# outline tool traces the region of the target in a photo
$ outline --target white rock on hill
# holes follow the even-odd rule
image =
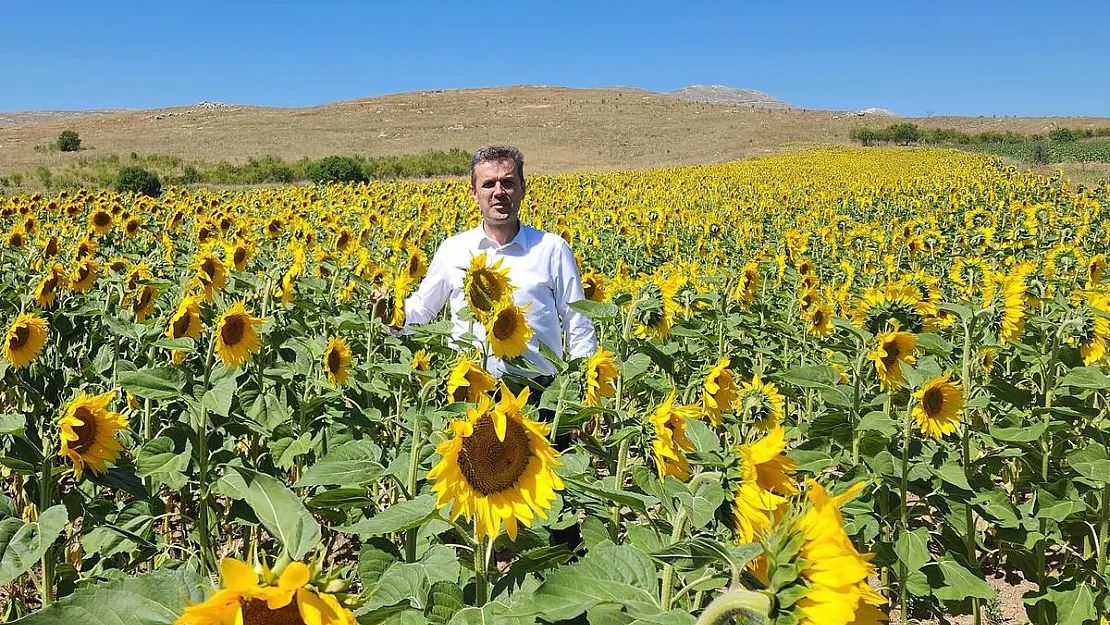
[[[793,110],[800,108],[794,105],[777,99],[764,92],[751,89],[737,89],[719,85],[693,85],[669,93],[669,95],[683,101],[708,103],[760,108],[785,109]]]

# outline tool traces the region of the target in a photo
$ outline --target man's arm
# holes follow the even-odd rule
[[[580,274],[572,251],[567,243],[560,238],[552,261],[554,276],[554,293],[556,308],[559,314],[566,339],[568,360],[590,356],[597,350],[596,335],[592,319],[572,309],[568,304],[585,298]]]
[[[439,314],[451,293],[451,269],[449,265],[451,254],[445,249],[449,246],[441,244],[434,255],[425,277],[416,291],[404,300],[405,314],[405,325],[427,323]]]

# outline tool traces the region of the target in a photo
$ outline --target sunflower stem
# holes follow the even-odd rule
[[[964,336],[964,342],[962,356],[962,362],[961,381],[964,386],[964,398],[969,400],[972,392],[971,374],[972,346],[972,337],[977,316],[973,316],[963,322]],[[968,564],[977,565],[976,550],[975,526],[972,507],[969,503],[965,503],[965,550]],[[969,414],[963,428],[962,445],[963,466],[966,479],[970,480],[972,476],[972,459],[970,451],[971,423]],[[981,625],[981,605],[979,597],[972,597],[974,625]]]
[[[415,498],[417,493],[417,475],[419,468],[420,451],[422,443],[421,439],[420,416],[420,409],[413,411],[411,430],[411,443],[408,482],[407,486],[410,497]],[[416,561],[416,548],[417,528],[409,528],[405,534],[405,542],[406,562],[412,563]]]
[[[1041,457],[1041,471],[1040,475],[1042,482],[1046,482],[1048,478],[1049,464],[1049,457],[1051,450],[1051,435],[1049,428],[1051,421],[1051,411],[1054,397],[1055,373],[1058,351],[1060,343],[1060,331],[1052,332],[1050,342],[1049,357],[1043,372],[1043,405],[1045,409],[1043,420],[1045,430],[1040,439]],[[1047,543],[1044,537],[1037,542],[1036,549],[1036,565],[1038,590],[1043,593],[1047,591],[1048,582],[1046,558]],[[1047,622],[1048,614],[1044,602],[1040,602],[1035,605],[1036,622],[1040,623]],[[1042,536],[1047,536],[1047,523],[1045,519],[1040,518],[1040,529]]]
[[[214,569],[209,567],[209,524],[208,489],[208,412],[203,400],[203,393],[199,411],[197,451],[198,479],[198,528],[197,537],[200,548],[200,569],[202,574],[206,575]],[[213,333],[208,346],[204,368],[203,383],[204,393],[208,393],[216,339],[216,333]]]
[[[852,466],[857,466],[859,463],[859,452],[861,437],[859,430],[860,414],[860,400],[861,382],[863,367],[867,354],[867,347],[865,342],[861,340],[859,353],[857,357],[853,373],[852,417],[853,421],[852,460]],[[889,408],[886,415],[889,416]]]
[[[53,497],[53,452],[52,439],[42,428],[43,453],[39,488],[40,492],[39,515],[51,506]],[[44,553],[41,560],[42,578],[41,596],[44,608],[53,601],[54,575],[54,554],[52,543]]]
[[[563,412],[564,400],[568,384],[568,378],[564,377],[560,382],[560,386],[557,405],[554,414],[549,435],[550,442],[554,444],[556,439],[560,420]]]
[[[660,600],[660,605],[664,611],[669,611],[671,607],[673,586],[672,581],[674,570],[673,565],[665,564],[662,573],[662,582]],[[679,511],[674,523],[669,544],[674,544],[680,539],[684,530],[687,517],[686,507],[682,506]]]
[[[625,437],[620,443],[615,474],[615,486],[618,490],[622,489],[624,480],[624,475],[627,463],[629,451],[630,437]],[[609,531],[611,540],[615,543],[619,545],[620,523],[620,505],[616,503],[611,510],[611,514]]]
[[[908,507],[907,503],[908,483],[909,450],[911,437],[912,413],[912,397],[906,408],[903,423],[901,480],[900,487],[900,524],[903,533],[908,533]],[[905,563],[899,560],[899,598],[901,623],[905,625],[908,621],[907,609],[908,599],[907,579],[908,571]]]
[[[475,544],[473,565],[474,563],[475,583],[475,605],[482,608],[488,601],[489,591],[488,574],[486,554],[489,547],[484,538],[479,535],[478,530],[478,525],[479,521],[476,514],[474,522],[474,536]]]

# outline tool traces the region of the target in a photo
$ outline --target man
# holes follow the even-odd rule
[[[506,146],[486,146],[475,152],[471,161],[472,194],[481,211],[482,223],[475,228],[448,238],[438,248],[418,289],[404,301],[406,325],[427,323],[438,315],[446,301],[451,301],[453,342],[458,346],[466,347],[461,338],[467,331],[485,341],[485,328],[480,324],[463,320],[458,313],[466,306],[463,284],[465,273],[472,257],[485,253],[488,266],[500,260],[515,288],[513,298],[516,305],[527,308],[525,315],[533,334],[523,355],[541,374],[511,366],[492,356],[485,366],[497,378],[506,373],[532,378],[542,386],[549,384],[556,367],[539,353],[540,342],[565,358],[588,357],[596,351],[596,335],[591,319],[569,308],[570,303],[584,298],[581,279],[574,256],[567,242],[557,235],[546,233],[522,224],[519,219],[519,209],[526,190],[523,155],[517,148]],[[563,351],[564,335],[567,349]]]

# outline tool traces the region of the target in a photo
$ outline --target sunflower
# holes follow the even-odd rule
[[[884,622],[886,618],[877,607],[886,603],[885,599],[868,585],[867,579],[875,573],[870,554],[861,554],[855,549],[843,528],[843,518],[839,509],[844,502],[857,494],[865,482],[859,482],[840,495],[832,497],[815,481],[808,480],[807,496],[811,505],[799,522],[803,541],[798,557],[804,564],[800,576],[810,590],[796,604],[801,617],[799,625],[861,625]]]
[[[792,476],[798,463],[782,454],[786,446],[783,427],[777,425],[758,441],[738,447],[741,465],[741,483],[734,495],[733,510],[738,542],[751,543],[768,530],[782,508],[788,501],[787,497],[798,494],[798,488]]]
[[[738,398],[737,388],[732,370],[728,368],[731,361],[726,357],[721,359],[711,367],[703,384],[702,395],[702,407],[712,426],[717,427],[722,423],[722,414],[732,410]]]
[[[665,340],[670,334],[675,314],[680,307],[674,298],[680,285],[677,280],[655,278],[646,280],[641,286],[638,294],[633,302],[636,308],[633,312],[637,325],[634,332],[638,338],[647,339]]]
[[[88,225],[91,230],[98,234],[105,234],[111,230],[113,223],[113,218],[111,213],[102,208],[97,208],[90,213],[88,219]]]
[[[684,452],[694,450],[694,445],[685,434],[687,419],[700,418],[699,408],[694,406],[674,406],[676,392],[672,391],[665,401],[657,407],[649,419],[655,431],[652,446],[657,472],[661,480],[670,475],[686,482],[690,477],[690,467]]]
[[[78,241],[75,252],[75,259],[79,260],[83,258],[91,258],[97,250],[98,246],[94,240],[86,237]]]
[[[751,304],[754,298],[754,294],[760,283],[760,274],[758,262],[752,261],[745,265],[741,272],[740,278],[737,283],[732,293],[732,299],[736,301],[745,307]]]
[[[912,413],[922,433],[935,438],[939,438],[955,431],[961,417],[964,401],[964,393],[961,384],[948,381],[950,376],[947,374],[942,377],[930,380],[917,391],[912,394],[917,403],[912,409]]]
[[[582,276],[582,284],[584,296],[587,300],[601,302],[605,301],[607,297],[604,274],[593,272],[588,272]]]
[[[533,332],[525,316],[526,307],[522,308],[510,303],[502,303],[496,307],[493,313],[485,322],[486,333],[492,353],[499,358],[510,358],[519,356],[528,350],[528,341],[533,337]]]
[[[194,296],[186,296],[181,300],[176,311],[172,317],[165,335],[171,339],[186,338],[198,339],[202,330],[202,325],[200,315],[199,299]]]
[[[863,297],[856,305],[851,314],[853,321],[857,326],[875,334],[885,331],[895,325],[907,331],[915,333],[932,331],[935,327],[936,306],[932,302],[922,299],[920,291],[913,286],[899,283],[891,283],[883,290],[867,289]]]
[[[833,331],[832,320],[832,310],[829,304],[823,299],[818,299],[811,309],[805,316],[808,322],[807,330],[813,334],[820,337],[828,336]]]
[[[403,273],[407,276],[407,281],[411,284],[416,284],[423,278],[428,269],[428,262],[427,255],[420,249],[414,246],[410,246]]]
[[[137,216],[133,215],[128,217],[124,225],[124,232],[126,236],[130,238],[136,236],[140,229],[142,224],[141,219]]]
[[[740,388],[737,399],[737,405],[741,407],[745,418],[749,419],[765,430],[771,430],[782,421],[785,410],[785,400],[774,383],[762,381],[759,373],[755,373],[751,381]]]
[[[56,236],[48,236],[42,244],[42,258],[51,258],[57,256],[61,250],[61,246],[59,238]]]
[[[345,339],[333,335],[328,341],[323,358],[323,365],[329,381],[334,386],[345,386],[349,376],[349,368],[352,358],[352,353],[349,345]]]
[[[431,367],[431,361],[426,349],[422,348],[413,354],[411,362],[411,369],[414,371],[428,372]]]
[[[517,397],[502,382],[499,401],[495,406],[488,396],[481,397],[476,407],[467,409],[467,418],[450,422],[449,430],[455,436],[435,447],[441,458],[426,476],[435,482],[432,489],[438,496],[437,505],[441,509],[451,504],[451,520],[463,516],[475,524],[477,539],[497,536],[503,523],[509,539],[515,541],[519,522],[530,527],[535,514],[545,519],[557,491],[563,489],[563,482],[553,469],[561,464],[548,440],[549,426],[526,418],[521,412],[530,392],[526,386]]]
[[[449,373],[446,391],[450,401],[476,403],[483,396],[496,387],[496,380],[478,364],[465,355],[461,355],[459,360],[452,368]]]
[[[1104,278],[1108,264],[1105,254],[1100,253],[1092,256],[1087,263],[1087,279],[1086,288],[1094,288],[1100,285]]]
[[[17,369],[26,367],[34,361],[45,345],[48,337],[48,330],[46,322],[36,315],[27,313],[20,313],[9,325],[3,344],[3,355],[13,368]]]
[[[465,274],[463,284],[464,295],[467,305],[479,319],[483,320],[501,305],[512,302],[512,292],[516,289],[510,282],[508,276],[508,269],[500,267],[503,259],[499,259],[491,265],[488,266],[485,252],[471,258],[470,265]]]
[[[69,404],[64,415],[58,422],[61,446],[57,455],[69,457],[73,461],[75,477],[79,480],[86,464],[97,473],[102,474],[106,472],[108,463],[114,464],[118,458],[122,447],[115,434],[128,426],[126,417],[118,413],[107,410],[108,405],[117,393],[110,391],[96,396],[87,396],[83,391]]]
[[[600,347],[587,361],[585,367],[585,380],[586,392],[584,401],[585,405],[601,407],[601,397],[612,397],[616,394],[612,382],[620,375],[615,363],[615,353]]]
[[[999,288],[995,290],[995,294],[991,301],[984,303],[992,306],[994,311],[990,319],[990,325],[996,334],[1000,343],[1018,340],[1024,330],[1026,318],[1026,286],[1024,274],[1020,271],[1015,271],[998,279]]]
[[[21,249],[25,247],[27,243],[27,236],[22,226],[16,226],[6,235],[6,244],[9,248],[16,249]]]
[[[227,271],[226,267],[216,254],[209,250],[201,253],[194,259],[193,268],[195,272],[193,282],[202,292],[206,301],[213,302],[213,294],[226,286],[227,278]]]
[[[35,301],[38,306],[42,308],[48,308],[54,305],[58,291],[66,286],[68,282],[68,277],[63,265],[58,262],[54,262],[50,266],[45,274],[40,281],[35,290]]]
[[[916,361],[913,352],[916,346],[917,339],[916,335],[895,329],[879,334],[876,338],[876,346],[873,351],[869,353],[868,358],[874,362],[879,377],[881,389],[885,391],[893,389],[901,385],[904,379],[900,366],[901,362],[912,364]]]
[[[97,262],[90,257],[83,257],[78,261],[70,277],[70,286],[73,291],[78,292],[87,292],[97,280],[99,273],[99,266]]]
[[[992,294],[994,284],[993,275],[988,263],[980,257],[973,257],[961,256],[956,258],[949,272],[949,277],[953,283],[959,287],[959,291],[965,296],[971,298],[981,295],[983,299],[989,299]]]
[[[261,347],[260,339],[254,326],[262,323],[264,319],[253,317],[246,308],[244,302],[240,300],[232,304],[221,316],[216,326],[217,337],[215,350],[222,363],[226,366],[237,368],[242,366],[251,359],[251,355],[258,352]]]
[[[302,562],[290,562],[277,577],[267,568],[263,572],[269,579],[264,583],[248,564],[232,558],[225,558],[220,562],[223,587],[202,603],[186,607],[174,625],[357,625],[353,613],[341,605],[333,595],[313,589],[309,567]]]
[[[1073,343],[1078,342],[1083,360],[1085,365],[1089,365],[1102,361],[1107,355],[1107,341],[1110,337],[1110,321],[1107,317],[1110,313],[1110,295],[1096,292],[1087,292],[1085,296],[1085,306],[1082,311],[1083,317],[1083,323],[1077,334],[1069,338],[1069,342]]]
[[[156,289],[149,285],[142,285],[133,295],[131,309],[135,315],[138,322],[142,322],[155,311],[155,300],[158,294]]]
[[[243,271],[246,267],[247,263],[254,254],[254,246],[248,241],[241,239],[234,244],[225,246],[225,257],[227,264],[231,265],[236,271]]]

